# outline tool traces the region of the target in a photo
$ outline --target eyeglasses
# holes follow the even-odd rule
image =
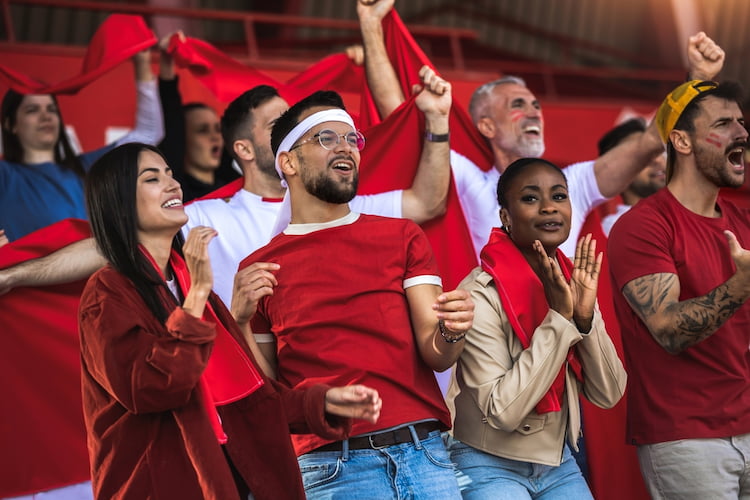
[[[346,141],[351,148],[361,152],[365,145],[365,136],[359,131],[352,131],[344,134],[340,134],[328,129],[324,129],[307,139],[291,147],[289,151],[311,142],[316,139],[317,139],[321,147],[327,150],[332,150],[340,143],[341,138],[345,138]]]

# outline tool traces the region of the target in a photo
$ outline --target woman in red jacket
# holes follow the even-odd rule
[[[217,233],[208,227],[194,227],[183,246],[179,230],[187,220],[182,205],[182,191],[158,149],[133,142],[110,151],[93,166],[86,180],[86,200],[93,232],[99,248],[110,263],[90,278],[81,298],[79,321],[82,355],[83,408],[88,437],[94,493],[97,498],[172,499],[230,499],[248,496],[257,499],[305,498],[288,432],[314,432],[338,440],[346,437],[352,416],[376,422],[382,404],[376,391],[362,386],[335,388],[315,385],[303,391],[292,391],[263,376],[235,320],[211,289],[213,279],[206,246]]]

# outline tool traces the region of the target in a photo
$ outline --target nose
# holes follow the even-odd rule
[[[737,140],[743,141],[747,141],[748,137],[748,133],[747,129],[744,124],[738,121],[734,123],[736,123],[737,131]]]
[[[341,134],[337,136],[337,141],[334,148],[335,151],[343,151],[345,150],[350,152],[354,150],[353,146],[348,142],[346,138],[346,134]]]
[[[167,186],[167,190],[170,191],[174,191],[179,190],[181,189],[181,185],[177,179],[173,177],[168,177]]]
[[[543,200],[542,204],[540,206],[540,213],[545,214],[552,214],[558,212],[557,208],[554,203],[550,200]]]
[[[529,118],[536,118],[541,120],[542,116],[542,112],[540,107],[531,102],[527,102],[525,106],[524,114]]]

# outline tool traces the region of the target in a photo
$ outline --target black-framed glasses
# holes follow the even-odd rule
[[[333,150],[340,142],[343,137],[349,146],[353,149],[360,151],[365,147],[365,136],[359,131],[353,131],[343,134],[338,134],[334,131],[328,129],[324,129],[307,139],[291,147],[290,151],[301,146],[309,143],[317,139],[321,147],[327,150]]]

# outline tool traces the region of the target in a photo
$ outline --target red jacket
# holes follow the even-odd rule
[[[110,499],[226,499],[239,498],[232,472],[211,426],[198,389],[198,382],[211,354],[215,330],[212,324],[193,317],[178,307],[172,311],[165,325],[152,315],[130,281],[108,265],[92,276],[81,297],[79,323],[81,341],[83,406],[95,497]],[[219,408],[223,426],[229,438],[225,448],[235,468],[257,499],[304,499],[304,491],[288,431],[319,433],[333,439],[346,438],[351,421],[335,419],[330,423],[324,415],[324,394],[328,387],[318,385],[306,391],[291,391],[266,378],[266,383],[246,398]],[[225,307],[219,306],[216,312],[220,320],[252,357],[235,322]]]

